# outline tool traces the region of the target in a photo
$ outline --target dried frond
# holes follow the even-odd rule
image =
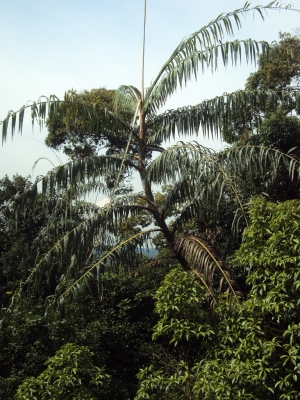
[[[189,260],[192,265],[194,265],[194,269],[198,271],[205,283],[205,287],[209,288],[209,292],[213,293],[214,289],[214,277],[217,269],[221,276],[219,291],[221,292],[223,288],[223,284],[226,282],[228,290],[236,299],[237,295],[234,287],[238,288],[237,284],[231,279],[228,268],[225,263],[220,257],[214,248],[198,235],[190,234],[176,240],[175,245],[176,251],[181,252],[185,258]]]

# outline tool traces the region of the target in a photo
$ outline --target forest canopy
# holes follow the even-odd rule
[[[4,142],[9,130],[21,129],[26,111],[30,109],[33,123],[47,124],[46,144],[54,149],[62,148],[71,160],[33,181],[22,176],[4,177],[0,182],[0,292],[2,308],[0,335],[0,397],[20,399],[144,399],[298,399],[300,392],[299,246],[300,242],[299,74],[300,68],[300,38],[284,32],[274,44],[235,39],[235,30],[242,27],[242,16],[265,17],[267,11],[286,9],[293,13],[292,7],[273,2],[268,5],[252,7],[248,2],[242,8],[218,17],[182,41],[167,60],[148,88],[123,85],[115,91],[101,88],[81,93],[70,89],[62,100],[52,96],[10,113],[2,122],[2,135]],[[241,53],[247,62],[256,57],[258,70],[249,76],[244,89],[193,105],[165,111],[163,107],[178,87],[188,84],[192,76],[217,65],[226,67],[229,62],[236,64]],[[214,137],[222,135],[230,146],[217,152],[206,148],[196,141],[180,142],[166,149],[162,144],[176,133],[182,137],[209,133]],[[85,195],[91,191],[108,195],[111,201],[103,207],[87,201]],[[139,175],[143,192],[134,193],[124,180],[134,172]]]

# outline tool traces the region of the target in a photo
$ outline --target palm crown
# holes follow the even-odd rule
[[[181,142],[165,150],[160,146],[162,142],[176,134],[183,136],[200,133],[218,136],[224,127],[238,118],[242,120],[246,109],[267,105],[270,110],[287,103],[300,112],[300,97],[298,91],[240,91],[223,95],[197,104],[163,112],[158,112],[178,87],[186,85],[190,79],[206,69],[216,69],[219,65],[237,64],[244,54],[246,62],[254,61],[259,53],[269,54],[269,44],[263,41],[243,40],[223,41],[226,35],[233,36],[235,27],[241,28],[240,15],[246,15],[252,11],[264,19],[265,11],[284,8],[279,2],[272,1],[269,5],[253,7],[247,2],[244,7],[227,14],[221,14],[207,25],[180,42],[147,89],[122,85],[116,93],[114,113],[102,108],[77,101],[70,92],[62,101],[55,96],[43,97],[28,106],[24,106],[16,113],[11,111],[2,122],[2,140],[5,141],[10,125],[12,134],[17,127],[21,131],[26,108],[31,110],[32,123],[57,120],[63,123],[76,117],[87,131],[101,132],[108,142],[118,139],[121,149],[113,154],[101,154],[71,161],[55,168],[45,176],[39,178],[19,197],[23,203],[36,198],[39,184],[46,199],[59,190],[68,199],[70,209],[82,204],[80,197],[84,191],[97,188],[105,191],[105,175],[112,174],[116,179],[115,189],[122,171],[137,170],[141,180],[143,193],[117,197],[112,190],[110,204],[102,208],[85,203],[87,217],[80,224],[60,238],[46,254],[40,255],[34,268],[22,288],[26,288],[31,281],[39,282],[42,272],[49,277],[53,261],[58,262],[63,283],[71,277],[73,282],[59,291],[55,299],[62,302],[65,295],[71,291],[75,294],[81,290],[82,284],[88,284],[90,278],[98,280],[102,270],[110,267],[115,263],[120,264],[125,254],[129,257],[131,246],[151,238],[159,232],[167,242],[175,258],[185,270],[193,270],[206,288],[209,295],[213,298],[213,277],[216,270],[228,289],[235,295],[237,291],[226,266],[215,250],[208,237],[199,232],[186,234],[183,225],[195,218],[201,218],[203,208],[209,203],[226,207],[227,202],[234,203],[232,218],[233,228],[238,232],[238,223],[247,224],[247,214],[244,205],[252,195],[241,183],[250,174],[259,173],[266,177],[266,182],[271,182],[282,165],[287,168],[291,179],[300,175],[298,159],[291,154],[283,154],[278,150],[262,147],[238,146],[215,153],[194,142],[185,144]],[[139,215],[148,212],[156,226],[152,229],[143,230],[118,242],[118,224],[131,216]],[[166,179],[174,184],[161,204],[157,204],[152,188],[152,183],[163,183]],[[174,209],[175,220],[169,226],[166,220],[168,211]],[[150,162],[148,155],[159,151],[159,156]],[[64,224],[64,210],[60,210],[61,224]],[[131,116],[131,122],[121,117],[125,113]],[[103,251],[96,255],[95,249],[100,244]],[[179,237],[178,232],[185,233]]]

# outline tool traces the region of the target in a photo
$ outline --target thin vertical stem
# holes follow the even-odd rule
[[[133,130],[133,129],[135,125],[138,112],[140,103],[140,101],[138,101],[136,108],[136,110],[131,124],[131,128],[129,136],[126,147],[119,171],[111,196],[109,204],[107,208],[106,214],[107,216],[110,209],[114,199],[114,195],[121,176],[122,170],[126,156],[128,152],[131,141]]]
[[[146,21],[146,0],[144,0],[144,20],[143,31],[143,35],[142,54],[142,68],[141,87],[141,101],[143,107],[144,101],[144,67],[145,49],[145,39]]]

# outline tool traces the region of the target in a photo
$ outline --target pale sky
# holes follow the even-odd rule
[[[72,88],[82,90],[103,87],[115,89],[122,84],[128,84],[140,87],[143,10],[143,0],[0,0],[0,121],[4,118],[9,110],[17,110],[29,100],[37,100],[39,96],[55,94],[62,98],[65,91]],[[228,12],[243,6],[246,0],[213,0],[209,2],[202,0],[148,0],[147,8],[145,84],[148,85],[183,37],[187,36],[217,17],[222,12]],[[29,112],[22,136],[16,133],[13,142],[10,137],[0,149],[0,179],[7,173],[10,177],[17,172],[23,176],[45,174],[51,167],[50,163],[42,160],[32,175],[32,166],[35,160],[44,156],[50,158],[54,164],[58,163],[56,157],[43,143],[45,132],[40,132],[37,126],[32,133]],[[195,82],[190,83],[187,90],[179,91],[172,101],[168,103],[168,109],[184,105],[194,105],[223,93],[242,89],[249,73],[255,70],[255,66],[244,63],[236,68],[228,67],[226,71],[221,65],[219,71],[213,75],[208,71]],[[288,11],[270,11],[264,23],[258,15],[249,14],[243,22],[243,28],[236,32],[235,38],[272,41],[277,39],[279,31],[291,32],[300,25],[299,13]],[[198,137],[199,142],[217,149],[223,145],[216,141],[208,142]],[[300,0],[293,0],[294,8],[300,9]],[[67,161],[66,157],[62,156],[63,163]],[[258,1],[250,4],[255,5],[262,2]]]

